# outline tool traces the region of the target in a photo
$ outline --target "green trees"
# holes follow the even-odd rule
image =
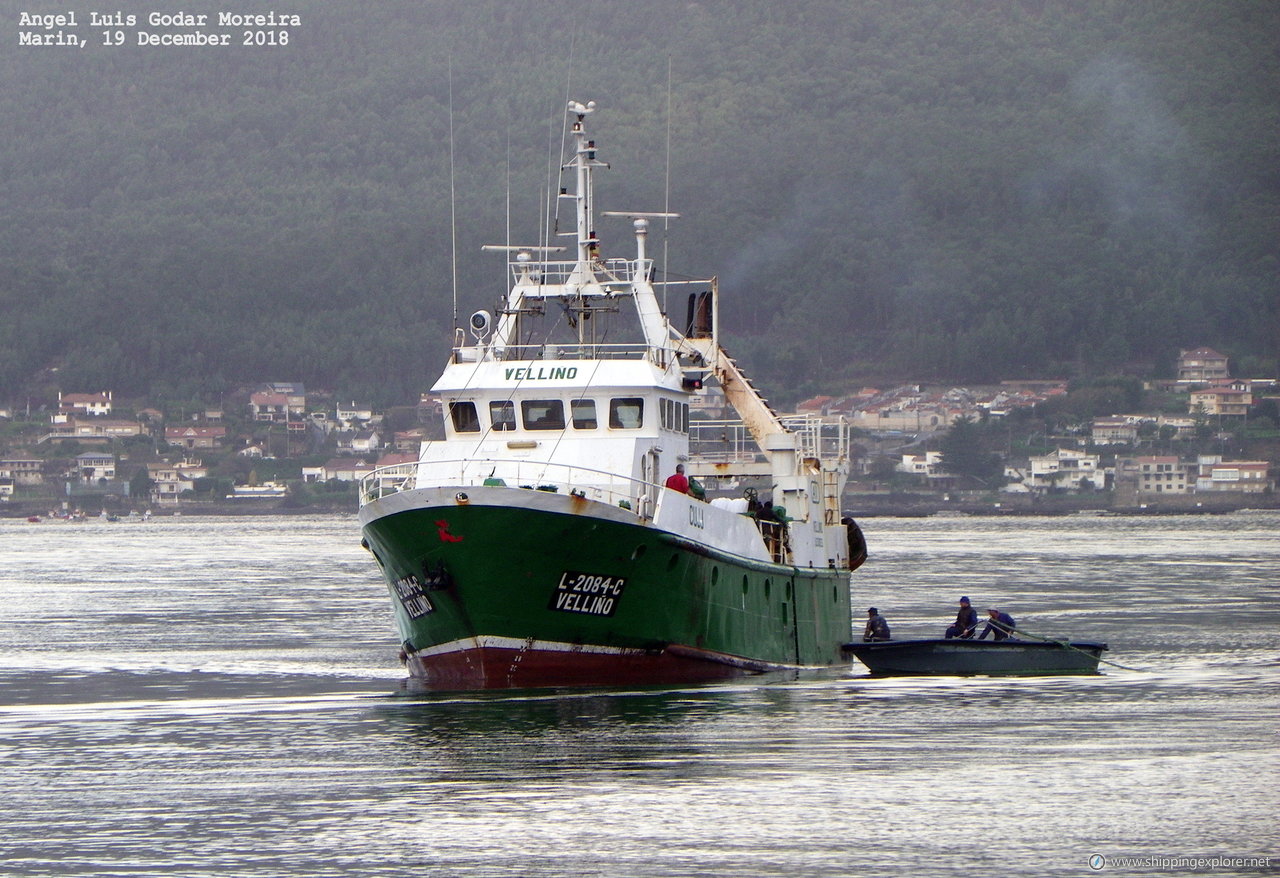
[[[144,500],[149,497],[154,484],[153,480],[149,476],[146,466],[141,466],[136,469],[129,481],[129,486],[130,496],[138,500]]]
[[[975,479],[989,487],[997,487],[1002,474],[1002,466],[1000,456],[986,448],[986,432],[973,418],[958,418],[940,441],[941,463],[944,470],[950,473]]]
[[[7,53],[0,66],[0,109],[12,123],[0,147],[0,397],[15,397],[56,375],[59,385],[200,396],[281,374],[383,405],[411,400],[429,381],[451,341],[451,188],[457,191],[460,308],[490,307],[506,279],[500,263],[477,249],[504,239],[509,210],[513,240],[537,237],[567,79],[576,97],[599,99],[602,155],[619,172],[601,176],[601,209],[661,209],[666,195],[666,123],[672,124],[670,269],[674,275],[720,274],[728,344],[765,388],[793,388],[833,372],[971,382],[1003,377],[1086,377],[1127,364],[1167,373],[1179,348],[1209,343],[1257,374],[1275,373],[1280,317],[1280,182],[1275,173],[1278,4],[1257,3],[954,4],[752,0],[654,1],[641,6],[550,0],[528,11],[497,0],[316,6],[296,42],[277,51]],[[627,233],[605,227],[612,253],[628,255]],[[450,128],[456,136],[456,188],[450,172]],[[667,58],[671,60],[671,119],[667,119]]]

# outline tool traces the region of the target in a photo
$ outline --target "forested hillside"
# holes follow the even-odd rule
[[[663,210],[670,173],[669,269],[673,275],[720,275],[727,345],[776,397],[895,377],[976,382],[1002,377],[1094,375],[1124,368],[1169,375],[1178,348],[1206,344],[1232,355],[1236,373],[1275,373],[1280,315],[1280,4],[1260,0],[947,2],[900,0],[595,0],[384,0],[364,4],[295,0],[276,8],[302,16],[286,47],[15,47],[21,6],[2,0],[6,44],[0,67],[0,405],[52,387],[185,397],[264,379],[297,381],[385,404],[412,399],[430,385],[448,350],[452,312],[450,135],[454,133],[459,309],[491,306],[505,285],[504,265],[479,247],[511,239],[536,241],[566,97],[599,102],[593,128],[612,171],[600,176],[600,209]],[[602,226],[607,256],[630,254],[626,224]]]

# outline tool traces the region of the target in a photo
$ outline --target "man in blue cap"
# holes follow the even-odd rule
[[[967,596],[961,596],[960,601],[960,607],[955,624],[949,627],[946,632],[946,639],[958,638],[965,639],[973,638],[978,622],[977,612],[971,607],[970,600]]]

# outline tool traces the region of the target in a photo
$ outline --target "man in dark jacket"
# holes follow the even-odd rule
[[[868,611],[869,618],[864,631],[863,641],[890,641],[890,629],[887,622],[878,612],[877,608],[871,607]]]
[[[1015,621],[1009,614],[1001,612],[995,608],[989,608],[988,612],[990,619],[978,639],[985,639],[989,633],[994,634],[994,641],[1000,641],[1010,637],[1016,625]]]
[[[960,598],[960,607],[955,624],[948,628],[945,635],[947,639],[957,638],[970,639],[974,636],[978,622],[977,612],[971,607],[970,600],[966,595]]]

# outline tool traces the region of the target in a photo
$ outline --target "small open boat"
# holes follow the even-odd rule
[[[982,675],[999,676],[1018,676],[1096,674],[1102,652],[1108,649],[1107,644],[1092,642],[1065,642],[1046,640],[1029,641],[1012,639],[997,641],[966,639],[931,639],[921,640],[858,642],[844,644],[843,651],[856,657],[876,676],[923,675],[956,676]]]

